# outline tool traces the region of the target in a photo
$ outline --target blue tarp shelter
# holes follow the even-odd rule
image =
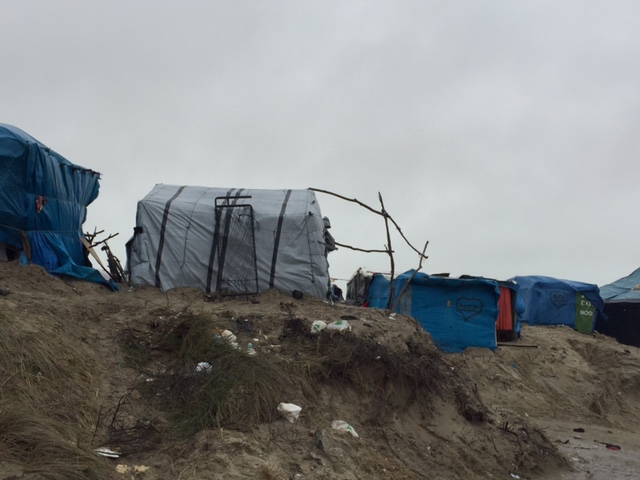
[[[600,287],[600,295],[606,303],[620,302],[627,303],[640,303],[640,268],[638,268],[629,275],[604,286]]]
[[[0,123],[0,243],[22,253],[21,258],[43,267],[52,274],[66,275],[109,285],[117,289],[115,283],[106,281],[98,271],[92,268],[86,258],[81,240],[83,223],[86,217],[86,208],[98,195],[100,174],[72,163],[23,131],[13,126]]]
[[[615,338],[620,342],[625,344],[640,347],[640,267],[627,276],[606,285],[600,287],[600,294],[604,301],[604,312],[608,321],[597,321],[596,326],[597,331]]]
[[[423,328],[430,333],[436,345],[445,352],[455,353],[463,351],[468,347],[481,347],[493,349],[497,348],[496,323],[499,314],[498,303],[501,294],[497,281],[481,278],[452,278],[440,276],[433,276],[417,272],[397,302],[396,312],[414,317]],[[384,275],[376,274],[372,279],[368,295],[369,307],[387,308],[389,298],[390,282]],[[396,299],[413,273],[413,269],[397,277],[394,281]]]
[[[542,276],[517,276],[512,279],[520,286],[519,293],[525,305],[525,310],[521,318],[522,322],[531,325],[566,325],[584,333],[591,333],[594,329],[597,318],[603,315],[604,303],[597,285]]]

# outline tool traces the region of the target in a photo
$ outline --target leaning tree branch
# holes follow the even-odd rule
[[[334,196],[349,202],[355,203],[372,212],[385,218],[385,222],[388,220],[394,225],[400,235],[409,247],[415,252],[420,255],[424,255],[420,251],[411,244],[402,231],[402,230],[395,220],[384,209],[380,211],[354,198],[349,198],[339,194],[329,191],[321,189],[310,187],[309,189],[313,191],[323,193]],[[386,249],[383,253],[387,253]],[[426,255],[424,258],[428,258]]]
[[[383,213],[373,208],[354,198],[349,198],[333,192],[321,189],[310,187],[310,190],[331,195],[335,196],[344,200],[355,203],[367,209],[376,214],[380,215],[384,215]]]
[[[390,294],[388,303],[386,308],[390,308],[391,304],[393,301],[395,291],[394,284],[394,277],[395,263],[394,258],[392,253],[393,251],[391,245],[391,239],[389,227],[389,217],[385,209],[384,203],[380,192],[378,192],[378,196],[381,206],[384,217],[387,239],[387,248],[390,260]]]
[[[396,299],[392,305],[391,311],[395,311],[402,296],[405,292],[411,282],[414,278],[417,272],[421,270],[422,266],[423,259],[426,258],[424,254],[427,248],[429,242],[426,241],[421,254],[419,258],[419,263],[417,269],[414,270],[408,280],[404,284],[401,289],[401,290]]]

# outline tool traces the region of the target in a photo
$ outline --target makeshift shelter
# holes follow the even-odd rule
[[[371,283],[375,273],[362,268],[360,268],[352,277],[347,284],[346,302],[348,305],[361,306],[369,306],[368,301],[368,297]]]
[[[525,310],[521,318],[522,322],[531,325],[566,325],[584,333],[591,333],[594,329],[597,318],[603,314],[604,304],[597,285],[574,281],[565,280],[544,276],[517,276],[512,279],[520,286],[519,293],[525,305]]]
[[[498,317],[496,325],[497,336],[498,342],[507,342],[517,340],[520,334],[520,316],[524,313],[525,307],[519,295],[519,285],[515,282],[511,280],[496,280],[500,291],[500,296],[498,304]],[[481,278],[485,278],[466,275],[462,275],[460,278],[466,279]]]
[[[138,204],[134,235],[127,244],[127,257],[131,285],[152,285],[165,290],[179,287],[197,287],[206,292],[218,292],[223,295],[250,294],[274,288],[290,293],[295,290],[317,297],[325,298],[329,287],[329,278],[324,224],[319,204],[312,190],[277,190],[199,187],[158,184]]]
[[[99,173],[72,163],[23,131],[13,126],[0,124],[0,243],[3,247],[3,258],[9,259],[19,255],[24,263],[32,262],[43,267],[52,274],[66,275],[109,285],[113,288],[118,288],[111,282],[90,266],[82,241],[82,225],[86,218],[87,206],[97,198],[99,190]]]
[[[468,347],[481,347],[493,349],[497,348],[496,327],[499,311],[500,288],[497,281],[481,278],[452,278],[440,276],[432,276],[418,272],[411,278],[414,272],[411,270],[398,276],[394,281],[394,311],[414,317],[423,328],[430,333],[436,345],[445,352],[455,353],[463,351]],[[375,274],[372,279],[368,295],[369,306],[376,308],[387,308],[390,292],[390,280],[382,274]]]
[[[599,319],[596,323],[596,331],[614,337],[620,342],[629,345],[640,347],[640,267],[629,275],[604,286],[600,287],[600,294],[604,301],[604,312],[607,320]]]

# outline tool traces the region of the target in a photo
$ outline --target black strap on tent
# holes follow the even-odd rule
[[[225,215],[225,222],[223,232],[223,239],[218,260],[218,267],[216,285],[216,292],[220,289],[226,253],[228,240],[229,231],[232,215]],[[235,206],[240,198],[248,198],[245,196],[240,196],[245,189],[240,189],[234,196],[234,200],[230,203]]]
[[[217,248],[219,225],[217,225],[217,218],[215,218],[215,227],[214,236],[210,253],[207,272],[206,287],[205,292],[210,294],[213,274],[213,269],[216,256]],[[230,197],[234,189],[230,189],[225,196]],[[214,213],[217,215],[217,212]]]
[[[157,255],[155,270],[156,274],[155,279],[155,286],[159,288],[161,286],[160,277],[160,272],[161,260],[164,244],[166,227],[168,220],[169,212],[171,204],[182,192],[185,188],[185,186],[181,186],[171,198],[167,202],[165,205],[161,227],[160,232],[160,238]]]
[[[287,190],[281,209],[278,221],[276,233],[274,241],[274,247],[272,259],[270,275],[269,288],[274,288],[276,264],[278,252],[281,233],[284,216],[286,209],[286,207],[292,192],[292,190]]]

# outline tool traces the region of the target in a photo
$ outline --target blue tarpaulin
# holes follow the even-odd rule
[[[497,348],[496,329],[500,291],[497,281],[480,278],[471,278],[467,279],[432,276],[417,272],[397,302],[396,312],[414,317],[423,328],[430,333],[436,345],[443,351],[453,353],[461,352],[468,347],[480,347],[493,349]],[[371,307],[380,308],[387,308],[390,282],[384,275],[375,274],[370,285],[368,300]],[[399,295],[403,287],[411,277],[413,269],[397,277],[394,281],[395,297]]]
[[[86,207],[97,198],[99,190],[99,173],[74,164],[18,128],[0,123],[0,242],[23,252],[22,257],[45,268],[52,274],[67,275],[108,285],[112,288],[118,288],[114,282],[105,280],[98,271],[89,266],[81,240],[83,224],[86,218]]]
[[[640,268],[634,271],[629,275],[604,286],[600,287],[600,294],[606,303],[614,302],[620,302],[633,303],[640,302]]]
[[[597,285],[542,276],[517,276],[512,279],[520,286],[520,295],[525,304],[525,310],[520,320],[530,325],[566,325],[586,333],[593,331],[597,318],[603,314],[604,303]]]

